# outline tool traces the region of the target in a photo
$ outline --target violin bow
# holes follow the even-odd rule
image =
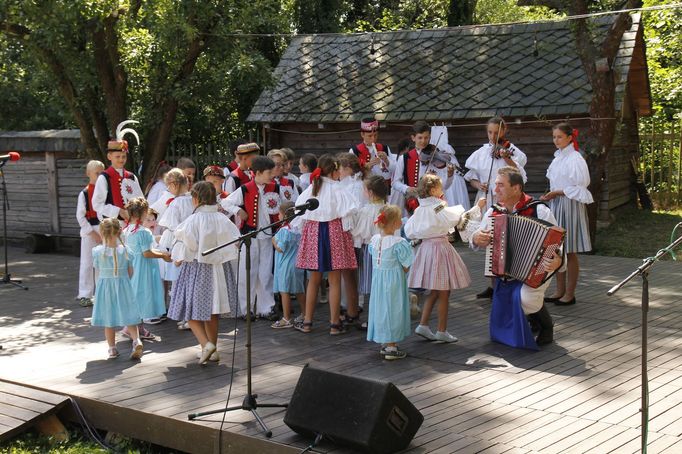
[[[434,149],[428,162],[427,166],[426,171],[428,171],[431,165],[432,161],[435,156],[435,155],[438,150],[438,144],[443,134],[447,128],[446,128],[442,130],[441,131],[435,144],[432,145],[434,145]]]
[[[502,119],[499,123],[498,132],[494,142],[492,145],[493,149],[492,148],[493,155],[491,155],[491,161],[488,178],[487,183],[487,187],[485,197],[486,195],[486,199],[488,195],[488,191],[490,190],[490,183],[494,161],[495,160],[494,155],[495,148],[496,148],[501,134],[503,122],[503,120]]]

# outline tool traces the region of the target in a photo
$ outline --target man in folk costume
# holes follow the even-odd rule
[[[255,143],[246,143],[238,146],[235,155],[238,163],[238,167],[227,175],[224,185],[223,190],[229,194],[233,193],[236,189],[252,180],[253,176],[251,170],[250,171],[252,159],[260,153],[260,147]]]
[[[389,199],[389,203],[402,207],[404,216],[406,215],[405,200],[406,195],[416,195],[417,187],[420,177],[427,173],[436,174],[442,179],[443,191],[447,192],[453,182],[454,168],[450,163],[450,158],[445,156],[433,146],[429,144],[431,136],[431,129],[425,121],[418,121],[414,124],[411,138],[416,146],[398,158],[392,182],[392,191]]]
[[[537,288],[533,288],[517,280],[496,278],[490,320],[490,332],[492,339],[510,346],[537,350],[538,346],[553,343],[553,320],[544,303],[544,295],[552,279],[549,279]],[[472,234],[470,241],[472,247],[486,247],[492,242],[491,219],[499,214],[512,214],[531,217],[556,225],[556,220],[551,211],[544,203],[536,200],[523,192],[523,176],[517,168],[508,166],[500,169],[496,175],[494,192],[498,203],[487,210],[477,231]],[[556,254],[542,262],[545,271],[552,273],[562,267],[562,253]],[[538,336],[534,339],[528,321],[539,328]]]
[[[360,127],[361,131],[362,142],[351,147],[349,151],[357,156],[361,167],[365,167],[365,175],[374,174],[381,176],[385,181],[390,190],[392,179],[396,164],[396,155],[393,154],[388,146],[378,142],[379,128],[379,122],[373,118],[366,118],[361,121]]]
[[[252,232],[279,220],[280,186],[272,180],[272,172],[275,166],[273,160],[264,156],[258,156],[253,158],[251,165],[253,173],[253,179],[232,192],[227,198],[222,200],[220,204],[227,213],[234,216],[242,234]],[[251,267],[250,273],[251,303],[256,302],[256,315],[275,321],[278,317],[274,310],[275,301],[273,294],[273,267],[274,253],[272,241],[273,232],[261,231],[251,241],[250,255]],[[242,246],[240,250],[238,292],[241,316],[246,316],[246,248]]]
[[[92,199],[94,210],[102,217],[119,218],[127,221],[129,216],[124,208],[128,201],[137,197],[144,197],[137,178],[134,174],[125,169],[128,152],[128,143],[123,137],[129,133],[133,135],[139,145],[139,138],[136,132],[131,128],[122,129],[127,124],[139,122],[132,120],[127,120],[120,123],[116,129],[115,139],[108,142],[107,158],[111,163],[110,167],[100,174],[96,182]]]

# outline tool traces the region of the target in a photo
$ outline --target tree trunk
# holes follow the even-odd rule
[[[449,27],[473,24],[473,18],[477,0],[450,0],[448,7],[447,23]]]

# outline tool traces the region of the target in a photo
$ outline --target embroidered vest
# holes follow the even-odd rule
[[[245,210],[248,216],[240,229],[242,234],[244,234],[255,230],[259,227],[258,225],[260,193],[256,184],[255,181],[251,181],[239,187],[241,188],[244,204],[240,207]],[[264,186],[264,193],[274,193],[279,197],[280,186],[275,182],[271,182]],[[269,217],[271,224],[279,220],[279,214],[270,214]]]
[[[124,208],[123,198],[121,192],[121,187],[122,179],[135,179],[133,174],[124,169],[123,173],[123,177],[111,166],[102,173],[107,182],[107,195],[105,203],[108,204],[114,205],[120,208]]]
[[[371,158],[371,154],[367,146],[364,142],[353,146],[352,149],[353,153],[357,156],[359,160],[360,166],[364,166],[368,163]],[[375,146],[377,152],[382,151],[386,151],[383,144],[376,143]]]
[[[411,187],[417,187],[419,181],[420,163],[419,159],[419,155],[416,149],[413,149],[403,155],[403,182],[407,185]]]
[[[236,168],[238,169],[233,170],[230,175],[233,179],[235,184],[235,189],[236,189],[252,181],[251,177],[245,172],[240,168]]]
[[[492,215],[495,216],[502,214],[510,214],[537,218],[537,207],[540,205],[547,205],[540,200],[534,200],[532,196],[523,193],[521,200],[516,205],[511,213],[505,208],[497,204],[492,205]]]
[[[94,191],[95,184],[88,184],[88,186],[82,190],[84,197],[86,209],[86,213],[85,216],[90,225],[95,226],[99,225],[99,220],[97,214],[92,206],[92,198]]]
[[[235,171],[238,167],[238,163],[234,160],[229,163],[226,166],[229,170],[231,172]]]

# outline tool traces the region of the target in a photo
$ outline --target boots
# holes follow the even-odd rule
[[[538,346],[551,344],[553,341],[553,328],[554,324],[551,316],[544,303],[541,310],[533,314],[532,315],[540,326],[540,330],[536,339]]]

